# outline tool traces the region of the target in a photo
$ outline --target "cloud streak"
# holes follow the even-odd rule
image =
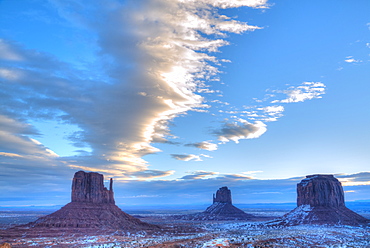
[[[218,146],[219,145],[206,141],[202,141],[204,142],[190,143],[185,145],[185,146],[194,147],[201,149],[208,150],[208,151],[212,151],[217,150]]]
[[[210,156],[203,154],[198,155],[190,154],[171,154],[171,157],[177,160],[184,161],[203,161],[202,158],[203,157],[207,157],[209,158]]]
[[[244,139],[251,139],[260,137],[263,133],[265,133],[267,129],[265,124],[259,121],[258,121],[253,124],[248,122],[247,122],[239,124],[237,123],[225,123],[221,129],[214,131],[214,133],[220,141],[225,142],[234,141],[235,143],[239,143],[239,140]]]
[[[96,60],[100,62],[101,74],[88,74],[51,56],[35,51],[26,49],[11,41],[1,40],[0,47],[0,77],[5,83],[2,89],[2,102],[12,108],[2,109],[0,113],[11,118],[41,120],[56,120],[76,126],[81,130],[70,136],[77,147],[88,147],[92,152],[79,157],[65,158],[66,163],[72,166],[115,171],[117,176],[138,176],[168,175],[168,172],[142,174],[148,163],[141,157],[161,151],[152,144],[158,142],[166,142],[171,135],[168,125],[174,118],[191,110],[202,111],[206,106],[202,91],[213,92],[206,83],[218,75],[219,60],[211,54],[229,43],[223,38],[228,33],[240,33],[254,30],[259,28],[216,13],[217,8],[232,8],[244,6],[259,8],[266,8],[266,1],[260,0],[236,1],[211,1],[207,0],[189,1],[149,0],[139,1],[96,1],[88,6],[82,1],[65,1],[53,0],[51,2],[61,16],[73,26],[95,35],[97,50]],[[217,148],[214,144],[203,143],[197,145],[200,149],[213,150]],[[32,144],[23,137],[24,146]],[[92,71],[90,65],[86,65],[87,71]],[[176,158],[189,159],[177,155]],[[199,160],[200,156],[191,159]]]
[[[216,175],[219,173],[215,172],[199,171],[195,171],[197,172],[194,172],[188,175],[184,176],[181,178],[179,179],[186,180],[195,180],[207,178],[207,177]]]
[[[347,56],[345,60],[344,61],[348,63],[358,63],[363,61],[361,60],[352,58],[354,57],[352,56]]]

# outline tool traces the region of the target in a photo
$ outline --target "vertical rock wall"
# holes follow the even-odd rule
[[[277,220],[266,223],[269,225],[279,225],[286,226],[306,224],[333,225],[342,225],[365,226],[369,225],[369,220],[347,208],[345,206],[343,189],[341,183],[332,175],[309,175],[298,184],[297,185],[297,207]]]
[[[103,175],[98,173],[93,172],[87,173],[83,171],[79,171],[75,173],[72,184],[71,202],[98,203],[110,203],[115,204],[113,192],[112,179],[110,181],[110,189],[104,188]]]
[[[79,171],[75,173],[72,184],[72,201],[57,211],[49,215],[44,216],[33,222],[27,224],[28,227],[35,228],[37,233],[49,232],[51,228],[63,235],[67,233],[75,233],[78,227],[78,232],[93,233],[100,233],[102,232],[115,233],[119,230],[125,230],[129,232],[145,230],[159,230],[158,226],[142,222],[138,219],[124,212],[118,207],[115,204],[113,192],[113,180],[110,178],[109,190],[104,187],[104,179],[102,174],[92,172],[88,173],[83,171]]]
[[[310,175],[303,179],[297,186],[297,206],[305,205],[309,205],[312,207],[345,207],[344,198],[344,194],[342,186],[340,182],[332,175]]]
[[[216,195],[217,196],[213,195],[213,203],[217,203],[215,202],[222,203],[228,203],[232,204],[231,192],[227,187],[223,187],[216,191]]]

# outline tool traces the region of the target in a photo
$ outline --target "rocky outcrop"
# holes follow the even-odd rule
[[[358,226],[361,225],[367,225],[370,221],[349,209],[345,205],[343,189],[341,183],[332,175],[310,175],[297,184],[297,208],[288,213],[281,218],[267,224],[278,225],[322,224],[337,224]]]
[[[246,213],[233,205],[232,204],[231,191],[227,187],[223,187],[216,191],[216,195],[213,195],[213,204],[207,208],[204,212],[183,216],[182,215],[181,219],[199,220],[249,220],[255,216]]]
[[[214,193],[213,198],[213,203],[219,202],[220,203],[228,203],[232,204],[231,192],[227,187],[223,187],[216,191],[216,197]]]
[[[343,189],[341,183],[332,175],[310,175],[297,184],[297,206],[308,205],[312,207],[330,207],[337,208],[345,206]]]
[[[115,204],[113,192],[113,178],[110,179],[110,185],[109,190],[104,186],[103,179],[103,175],[98,173],[91,172],[87,173],[83,171],[79,171],[75,173],[72,183],[72,187],[71,200],[73,202],[96,203],[108,203]]]
[[[53,228],[68,229],[72,228],[85,229],[114,230],[121,230],[134,231],[153,228],[152,225],[145,223],[134,217],[124,212],[114,204],[90,203],[70,202],[59,210],[49,215],[40,218],[34,222],[29,224],[30,227],[43,228]]]
[[[158,229],[158,226],[145,223],[129,215],[116,206],[113,193],[113,180],[110,178],[110,183],[109,190],[104,187],[103,175],[93,172],[87,173],[83,171],[75,172],[72,184],[71,202],[66,205],[59,210],[49,215],[42,217],[37,220],[26,225],[29,228],[37,228],[38,231],[53,229],[61,229],[65,230],[78,228],[82,232],[89,230],[117,230],[134,231]]]

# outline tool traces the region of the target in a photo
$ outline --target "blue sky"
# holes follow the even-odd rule
[[[233,192],[234,202],[245,203],[268,202],[295,202],[295,186],[305,175],[322,173],[335,174],[345,187],[347,200],[370,200],[369,143],[369,99],[370,4],[367,0],[349,1],[326,1],[202,0],[194,1],[146,0],[140,1],[126,0],[92,1],[87,4],[82,1],[37,0],[21,1],[1,0],[0,5],[0,169],[1,205],[32,205],[63,204],[69,200],[71,178],[77,170],[95,171],[114,178],[117,202],[124,205],[151,204],[159,199],[176,203],[205,203],[219,187],[228,186]]]

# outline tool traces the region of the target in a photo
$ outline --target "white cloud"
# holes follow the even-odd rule
[[[257,108],[259,111],[263,111],[261,115],[254,114],[254,116],[265,122],[270,122],[275,121],[279,120],[277,119],[283,116],[284,108],[283,106],[277,105],[272,105],[274,106],[269,106],[265,107]]]
[[[285,107],[281,105],[277,105],[276,103],[289,103],[304,102],[304,101],[322,97],[325,93],[325,85],[320,82],[305,82],[297,86],[291,86],[285,90],[271,90],[272,93],[266,94],[262,100],[254,99],[259,104],[252,106],[245,106],[241,109],[234,107],[230,107],[229,110],[225,109],[218,109],[219,114],[228,115],[224,119],[226,123],[222,128],[213,132],[219,140],[225,143],[231,140],[238,143],[240,139],[248,139],[257,138],[267,131],[266,123],[276,121],[284,115]],[[269,105],[263,104],[267,101],[269,101],[275,105]],[[276,98],[284,98],[280,100]],[[231,120],[235,122],[231,123],[230,124]],[[281,97],[282,94],[285,98]]]
[[[218,70],[214,65],[221,63],[211,54],[229,43],[223,38],[229,33],[240,33],[246,31],[252,31],[259,28],[216,13],[218,8],[231,8],[243,6],[258,8],[266,7],[266,1],[259,0],[237,1],[217,1],[201,0],[193,1],[153,0],[103,1],[94,1],[87,6],[84,1],[66,0],[54,0],[50,1],[62,18],[69,21],[70,26],[88,33],[96,38],[96,51],[100,51],[94,59],[101,64],[86,64],[86,70],[80,70],[53,57],[38,51],[25,49],[19,44],[4,40],[0,41],[0,57],[4,60],[5,67],[0,68],[0,75],[5,81],[13,83],[1,84],[1,90],[5,93],[0,100],[1,105],[8,107],[0,113],[11,118],[19,119],[57,120],[77,126],[81,130],[70,136],[77,147],[86,146],[92,149],[89,155],[63,159],[69,166],[104,171],[108,168],[118,176],[146,170],[147,166],[143,156],[161,151],[151,144],[155,142],[165,142],[170,135],[169,122],[188,111],[207,111],[204,98],[198,91],[214,94],[219,92],[205,83],[217,79]],[[19,136],[9,133],[8,139],[14,137],[13,144],[24,142],[24,146],[38,146],[24,136]],[[49,148],[43,147],[44,155],[55,156]],[[216,144],[202,144],[208,150],[216,149]],[[194,155],[190,160],[200,160],[202,156]],[[100,73],[93,73],[97,67]],[[19,154],[10,149],[9,153]]]
[[[313,99],[318,98],[322,98],[322,95],[325,94],[325,87],[326,87],[323,83],[319,82],[304,82],[302,85],[298,86],[292,86],[287,89],[288,90],[280,91],[272,91],[278,93],[283,93],[287,95],[287,98],[282,100],[275,100],[270,103],[289,103],[304,102],[304,101]]]
[[[267,113],[278,114],[284,111],[284,107],[282,106],[276,105],[274,106],[269,106],[262,108],[261,108],[258,110],[262,110]]]
[[[218,138],[220,141],[225,142],[233,141],[238,144],[240,139],[251,139],[260,137],[261,135],[267,131],[266,126],[263,122],[257,121],[253,124],[251,123],[244,123],[240,124],[234,123],[226,123],[221,129],[214,131],[214,133]]]
[[[363,61],[361,60],[352,58],[354,57],[352,56],[348,56],[344,61],[348,63],[358,63]]]

